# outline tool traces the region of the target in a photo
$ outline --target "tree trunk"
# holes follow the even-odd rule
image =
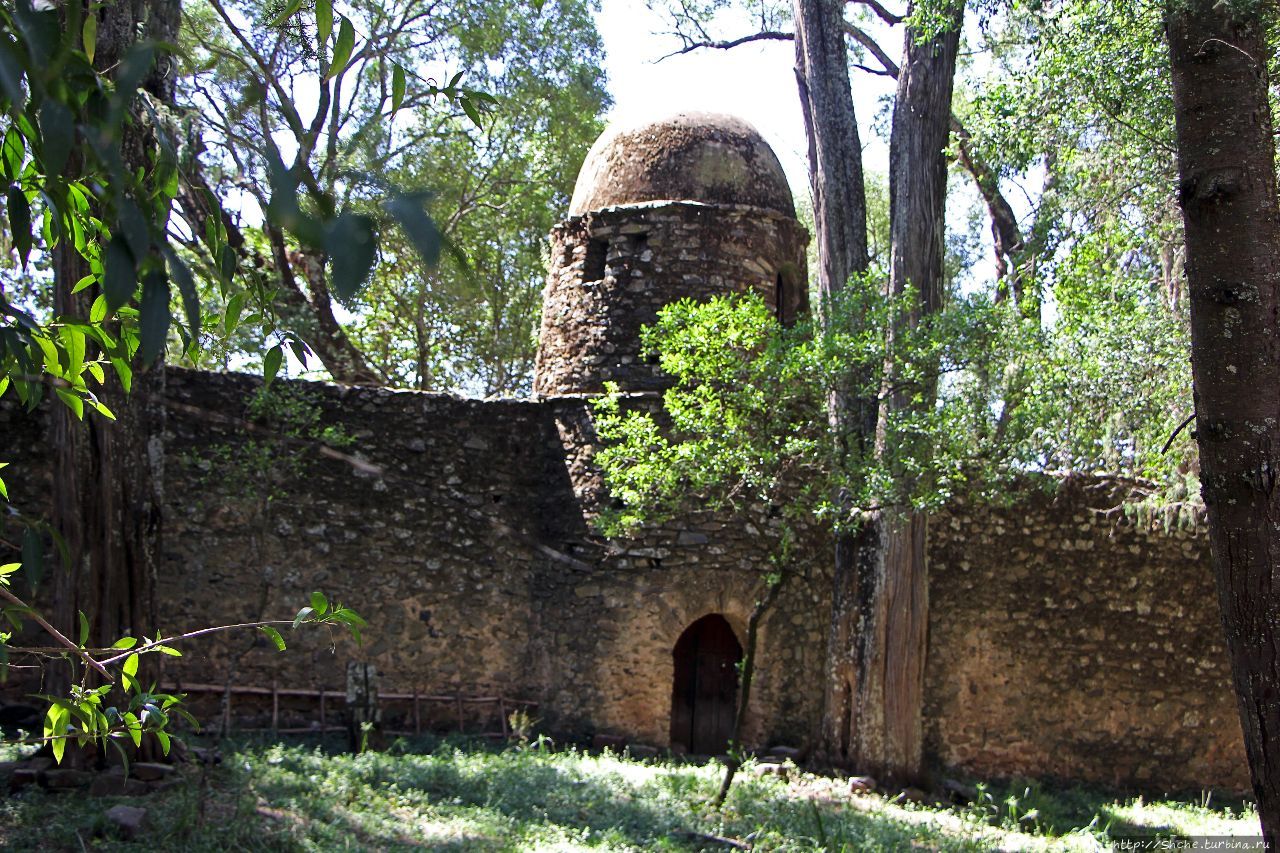
[[[289,251],[283,233],[278,227],[268,224],[263,227],[268,237],[280,286],[279,297],[287,312],[289,321],[309,330],[307,342],[335,382],[353,385],[384,385],[384,381],[369,365],[364,355],[354,344],[335,316],[327,283],[324,256],[311,250]],[[307,284],[307,293],[299,285],[295,271],[301,272]]]
[[[1190,293],[1192,361],[1203,496],[1207,509],[1217,588],[1254,790],[1268,849],[1275,850],[1280,842],[1280,652],[1274,629],[1280,622],[1280,584],[1276,581],[1280,550],[1280,494],[1276,480],[1280,465],[1280,341],[1276,332],[1280,305],[1280,212],[1277,199],[1274,139],[1266,70],[1270,55],[1262,6],[1197,0],[1181,0],[1169,6],[1166,21],[1171,56],[1180,184],[1187,250],[1186,269]]]
[[[809,145],[809,164],[819,262],[819,289],[824,304],[844,287],[851,275],[867,270],[868,260],[865,192],[859,135],[851,93],[843,25],[843,0],[794,0],[797,81]]]
[[[920,782],[923,770],[924,668],[928,625],[927,518],[909,509],[889,508],[866,516],[856,537],[852,574],[837,570],[830,647],[832,674],[820,745],[823,755],[892,783]],[[883,459],[888,452],[927,456],[928,447],[887,447],[889,420],[913,405],[932,406],[937,387],[907,389],[898,380],[895,339],[943,306],[947,145],[950,130],[952,90],[964,4],[950,6],[948,28],[928,41],[919,41],[920,32],[907,28],[893,116],[890,149],[890,296],[910,300],[910,310],[896,316],[888,330],[885,381],[874,431],[876,455]],[[905,471],[895,471],[899,493],[909,496],[917,487]]]
[[[98,393],[103,403],[117,416],[113,423],[90,413],[82,424],[64,406],[55,406],[53,428],[55,444],[53,522],[68,547],[69,565],[54,568],[54,624],[70,637],[79,637],[78,612],[84,612],[90,624],[89,645],[106,646],[125,634],[137,637],[156,632],[155,583],[160,552],[163,458],[152,446],[164,428],[164,368],[162,360],[150,368],[135,362],[131,393],[127,394],[112,370]],[[106,4],[100,9],[95,61],[99,68],[114,68],[141,32],[155,41],[176,42],[181,7],[178,0],[137,0]],[[76,282],[89,272],[86,262],[65,241],[54,248],[55,310],[61,315],[87,317],[98,288],[71,294]],[[127,125],[120,146],[127,170],[152,170],[153,130],[140,122]],[[162,59],[143,84],[157,98],[172,100],[173,75],[166,59]],[[54,690],[66,689],[72,675],[66,669],[52,678]],[[147,673],[140,668],[139,677],[148,681]]]
[[[847,51],[843,29],[843,3],[836,0],[795,0],[793,5],[796,51],[796,76],[809,146],[808,154],[818,256],[818,281],[823,321],[834,323],[833,303],[853,275],[866,272],[869,263],[864,182],[859,135],[850,88]],[[821,763],[842,763],[838,721],[847,719],[847,700],[839,685],[847,684],[845,651],[849,646],[848,625],[837,617],[854,583],[856,543],[852,534],[837,528],[834,547],[832,620],[829,633],[828,664],[831,668],[824,686],[814,754]],[[874,405],[841,389],[834,389],[828,400],[829,417],[834,437],[833,464],[839,468],[849,464],[852,442],[868,442],[874,427]],[[833,496],[842,518],[851,514],[850,498],[844,492]],[[848,388],[859,387],[862,377],[849,377]]]

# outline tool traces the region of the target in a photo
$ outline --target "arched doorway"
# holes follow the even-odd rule
[[[674,648],[674,680],[672,705],[671,746],[682,745],[690,753],[712,755],[724,752],[732,735],[736,705],[738,682],[737,663],[742,659],[742,648],[728,622],[720,614],[711,614],[696,621],[682,633]]]

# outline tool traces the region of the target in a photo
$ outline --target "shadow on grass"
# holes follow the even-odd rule
[[[1252,812],[1251,802],[1244,797],[1217,792],[1193,794],[1183,792],[1144,798],[1130,791],[1053,781],[1010,780],[1002,782],[976,785],[979,797],[969,810],[995,826],[1009,827],[1018,825],[1042,835],[1059,836],[1083,832],[1112,838],[1183,839],[1196,834],[1216,834],[1184,830],[1219,821],[1247,820],[1244,816]]]
[[[1115,793],[1074,787],[1050,790],[1021,783],[983,789],[992,808],[906,815],[897,810],[856,807],[846,800],[809,799],[775,779],[744,777],[735,788],[725,813],[712,812],[707,805],[719,779],[715,767],[640,764],[570,752],[504,751],[478,744],[423,740],[386,752],[352,756],[337,752],[338,745],[245,743],[224,746],[222,766],[194,772],[189,785],[134,801],[32,791],[0,801],[0,849],[80,850],[85,848],[202,851],[334,849],[395,850],[519,850],[540,846],[683,850],[722,849],[710,836],[750,839],[757,849],[893,851],[920,847],[943,850],[989,850],[991,842],[974,839],[981,823],[1057,836],[1080,831],[1101,833],[1108,824],[1112,836],[1177,837],[1174,826],[1128,821]],[[123,801],[150,811],[148,836],[131,844],[111,834],[104,812]],[[1034,810],[1034,826],[1021,820]]]

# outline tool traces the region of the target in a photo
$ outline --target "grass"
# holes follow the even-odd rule
[[[1112,835],[1256,835],[1257,817],[1247,804],[1122,798],[1080,788],[1053,789],[1032,785],[980,787],[977,804],[952,808],[918,806],[877,796],[849,796],[840,781],[793,771],[789,780],[743,773],[723,811],[709,808],[719,777],[719,767],[636,761],[615,755],[511,748],[500,750],[473,742],[398,742],[390,751],[352,756],[325,751],[312,744],[258,743],[224,744],[222,765],[192,772],[190,784],[133,801],[29,790],[0,801],[0,848],[78,851],[84,849],[219,850],[677,850],[726,849],[707,836],[738,839],[760,850],[1099,850]],[[149,837],[132,845],[112,836],[104,812],[121,801],[149,809]]]

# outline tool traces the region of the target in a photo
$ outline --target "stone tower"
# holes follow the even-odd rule
[[[777,157],[755,128],[740,119],[720,114],[684,113],[636,127],[611,127],[592,145],[579,175],[567,218],[553,229],[550,276],[544,293],[541,336],[534,388],[542,396],[598,393],[609,380],[629,391],[657,390],[664,385],[654,360],[640,355],[640,327],[654,322],[660,307],[687,297],[702,299],[731,293],[758,292],[786,323],[807,309],[806,232],[796,219],[792,195]]]

